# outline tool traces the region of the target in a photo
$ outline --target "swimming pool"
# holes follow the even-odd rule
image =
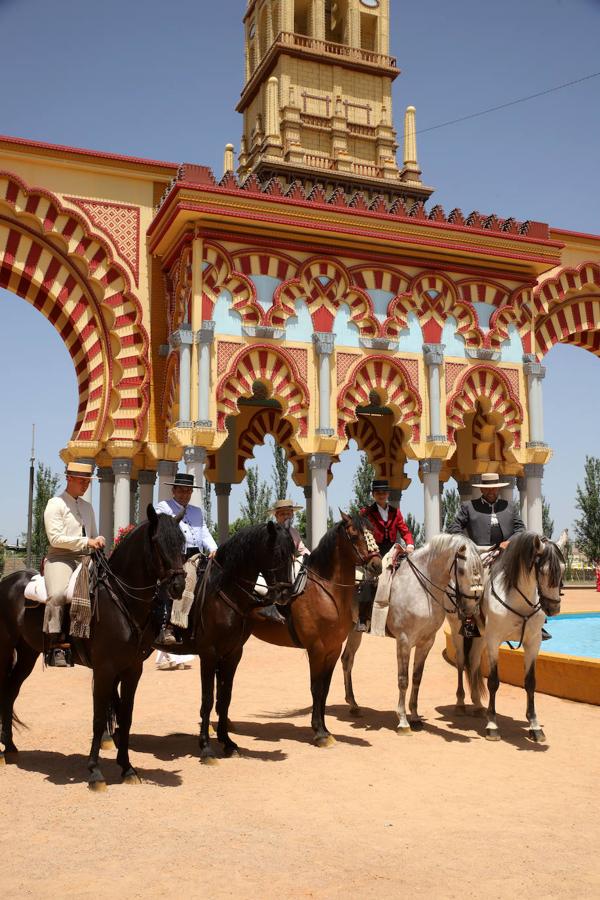
[[[583,612],[562,614],[547,620],[546,628],[552,636],[552,640],[543,642],[540,653],[565,654],[572,656],[600,659],[600,612]]]

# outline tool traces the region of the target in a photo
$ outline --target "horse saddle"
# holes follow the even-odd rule
[[[46,604],[48,600],[48,596],[44,576],[37,572],[28,583],[24,590],[24,595],[27,600],[31,601],[32,605]],[[69,580],[65,595],[67,604],[70,604],[73,598],[78,578],[81,572],[82,566],[81,562],[73,572]]]

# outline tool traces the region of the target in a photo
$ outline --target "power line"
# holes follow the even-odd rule
[[[420,135],[425,133],[469,120],[486,115],[493,112],[511,107],[548,94],[573,86],[600,76],[600,72],[596,72],[578,79],[570,81],[554,87],[523,97],[501,104],[491,107],[475,113],[464,116],[442,123],[422,129],[418,129],[416,133]]]

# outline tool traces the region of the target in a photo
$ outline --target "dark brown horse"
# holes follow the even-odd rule
[[[366,523],[357,516],[352,517],[342,513],[342,520],[327,532],[308,559],[307,585],[303,593],[292,601],[290,609],[290,627],[252,617],[252,633],[260,639],[279,646],[295,647],[300,646],[306,650],[309,658],[311,689],[313,701],[311,723],[314,733],[314,743],[319,747],[328,747],[336,742],[325,726],[325,708],[333,671],[341,653],[342,647],[353,625],[352,606],[355,589],[355,567],[364,567],[374,574],[381,573],[381,557]]]
[[[183,536],[177,519],[164,515],[157,515],[153,507],[148,506],[148,520],[124,537],[110,557],[110,564],[103,563],[89,639],[72,639],[73,662],[93,668],[93,739],[88,763],[90,788],[100,790],[106,786],[99,764],[100,747],[109,709],[113,705],[118,723],[114,741],[119,745],[117,758],[125,783],[137,783],[139,779],[129,760],[129,738],[135,694],[143,666],[159,630],[161,620],[160,608],[165,590],[173,599],[181,596],[185,582],[183,567]],[[38,657],[44,650],[43,623],[44,607],[26,608],[24,590],[33,572],[19,572],[6,577],[0,583],[0,741],[9,755],[18,753],[13,738],[14,703],[25,680],[31,673]]]

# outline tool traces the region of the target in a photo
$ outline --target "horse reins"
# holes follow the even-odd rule
[[[424,592],[440,606],[446,614],[451,614],[455,613],[462,618],[462,612],[460,608],[460,602],[462,598],[478,600],[477,596],[463,593],[460,589],[458,582],[458,560],[466,561],[467,557],[459,551],[457,551],[451,564],[449,572],[454,571],[454,591],[444,588],[437,585],[422,572],[411,559],[409,555],[405,557],[408,564]],[[434,588],[441,593],[446,596],[452,605],[453,609],[447,609],[445,606],[430,589],[428,585]]]

